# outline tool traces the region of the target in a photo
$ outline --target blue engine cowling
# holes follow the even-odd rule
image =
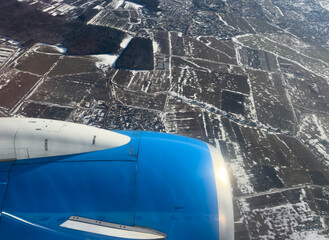
[[[0,219],[0,239],[9,240],[23,239],[27,240],[56,239],[75,240],[88,239],[166,239],[171,240],[234,239],[232,196],[224,162],[216,149],[201,141],[185,137],[162,133],[100,130],[114,133],[113,137],[125,139],[119,143],[86,152],[81,151],[69,144],[62,144],[63,139],[56,145],[53,141],[60,135],[52,136],[55,132],[50,131],[40,134],[29,133],[28,138],[42,138],[40,142],[36,141],[22,146],[25,158],[18,158],[20,152],[14,149],[15,159],[0,159],[0,203],[2,207]],[[72,147],[72,154],[55,155],[64,151],[65,145]],[[100,136],[93,133],[89,144],[95,145]],[[40,154],[34,148],[35,144],[39,144],[45,153]],[[16,136],[25,129],[18,124]],[[44,120],[48,125],[56,121]],[[70,129],[77,125],[70,123]],[[58,148],[50,155],[52,148]],[[14,138],[13,143],[19,142]]]

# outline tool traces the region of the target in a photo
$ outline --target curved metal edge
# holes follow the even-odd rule
[[[231,187],[228,174],[226,167],[225,162],[219,150],[212,146],[207,144],[211,155],[215,177],[217,193],[218,209],[219,236],[219,240],[234,240],[234,222],[233,205]]]

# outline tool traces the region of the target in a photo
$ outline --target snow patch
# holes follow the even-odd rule
[[[286,239],[300,239],[304,240],[315,239],[319,239],[324,240],[325,238],[319,234],[319,230],[323,230],[325,226],[323,219],[318,217],[317,213],[312,210],[307,200],[305,189],[300,189],[299,201],[296,203],[284,203],[275,206],[255,205],[250,205],[248,201],[242,198],[238,202],[239,207],[246,225],[254,224],[255,230],[252,234],[256,234],[257,239],[277,239],[277,232]],[[259,234],[260,229],[268,229],[263,234]]]
[[[65,54],[67,50],[68,49],[64,47],[59,44],[56,45],[52,45],[44,43],[38,43],[34,46],[36,47],[41,46],[46,46],[53,49],[54,50],[61,54]],[[47,54],[49,54],[48,52]]]
[[[318,2],[321,6],[323,8],[328,11],[329,11],[329,1],[327,0],[318,0]]]
[[[284,15],[281,9],[277,6],[274,7],[278,10],[277,11],[281,17],[284,17]]]
[[[54,46],[54,49],[57,49],[55,50],[62,54],[65,54],[67,50],[67,48],[59,46]]]
[[[131,35],[127,35],[122,41],[120,44],[120,46],[122,49],[126,48],[129,43],[133,37]]]
[[[232,171],[232,173],[237,182],[237,186],[243,195],[254,193],[254,189],[252,185],[249,177],[246,171],[245,170],[245,166],[243,157],[240,152],[241,147],[237,144],[239,143],[232,142],[232,145],[234,149],[234,151],[236,155],[236,159],[231,159],[229,166]]]
[[[104,70],[108,69],[108,68],[113,66],[116,61],[118,57],[118,55],[102,54],[98,55],[94,55],[93,57],[97,60],[95,64],[97,65],[95,66],[102,70]]]
[[[224,20],[220,14],[217,14],[218,17],[220,21],[224,23],[225,25],[229,26],[231,25],[227,25],[229,24]]]
[[[143,6],[132,2],[126,1],[125,4],[124,9],[137,10],[143,7]]]
[[[298,128],[297,137],[305,144],[312,148],[314,152],[318,154],[323,157],[325,166],[329,166],[329,149],[327,148],[329,141],[329,136],[327,136],[326,131],[325,131],[321,122],[318,117],[314,114],[310,115],[308,115],[303,118],[301,123]]]
[[[118,8],[122,6],[125,1],[123,0],[113,0],[112,2],[107,5],[107,7],[109,7],[113,9],[113,10],[117,10]]]
[[[103,10],[105,8],[103,6],[99,5],[95,6],[93,9],[99,10]]]
[[[59,0],[55,1],[54,1],[50,4],[45,4],[45,5],[42,11],[52,15],[54,16],[67,14],[67,13],[76,8],[76,7],[65,3],[61,3],[63,2]],[[32,5],[31,3],[30,5]]]
[[[153,47],[153,52],[154,54],[160,51],[160,47],[158,43],[157,43],[154,39],[152,43]]]

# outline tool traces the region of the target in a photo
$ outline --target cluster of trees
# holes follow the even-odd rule
[[[125,34],[121,31],[105,27],[89,25],[85,25],[76,21],[75,23],[68,23],[63,26],[63,39],[62,43],[67,49],[66,54],[75,55],[101,54],[114,54],[119,50],[121,41]]]
[[[135,37],[130,41],[128,45],[122,52],[115,64],[115,67],[121,69],[144,70],[153,70],[154,66],[153,59],[153,48],[152,41],[151,39]]]
[[[18,41],[25,47],[29,47],[38,42],[41,42],[49,44],[61,44],[68,49],[67,50],[66,54],[79,55],[112,53],[116,53],[120,47],[121,40],[124,36],[123,32],[118,30],[104,27],[88,25],[85,24],[80,21],[75,21],[69,22],[60,17],[54,17],[46,13],[41,12],[34,7],[17,1],[18,0],[0,0],[0,35],[8,37]]]
[[[193,0],[193,2],[194,6],[198,8],[210,10],[214,10],[219,9],[225,7],[225,2],[221,0]],[[212,7],[211,8],[208,6],[212,5]]]

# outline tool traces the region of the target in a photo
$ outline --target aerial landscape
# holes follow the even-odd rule
[[[329,239],[329,0],[252,0],[248,1],[226,0],[0,0],[0,117],[29,117],[61,120],[80,123],[106,129],[143,130],[177,134],[199,139],[216,146],[225,158],[229,171],[234,199],[235,239]]]

